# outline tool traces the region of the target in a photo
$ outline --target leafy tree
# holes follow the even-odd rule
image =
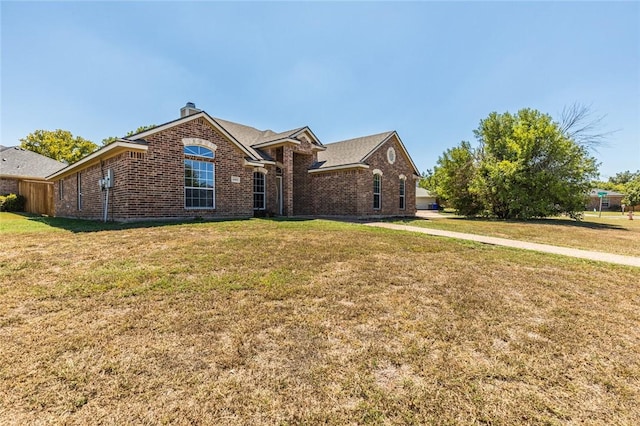
[[[612,183],[610,180],[604,181],[600,181],[596,180],[591,182],[591,187],[594,189],[601,189],[609,191],[613,191],[617,192],[624,193],[625,189],[625,185],[623,184]]]
[[[574,216],[584,208],[585,195],[590,188],[590,180],[598,175],[596,160],[589,156],[586,147],[567,137],[558,124],[554,122],[550,116],[531,109],[521,109],[516,115],[492,113],[487,119],[481,120],[479,128],[474,132],[479,142],[482,155],[478,176],[474,183],[486,209],[490,213],[500,218],[511,218],[524,219],[549,216],[564,213]]]
[[[418,185],[421,189],[422,188],[435,192],[435,183],[433,177],[433,170],[429,169],[425,170],[427,171],[421,173],[421,176]]]
[[[447,150],[439,158],[431,179],[435,192],[445,206],[455,208],[460,214],[467,215],[474,215],[479,213],[481,209],[481,205],[476,195],[472,190],[472,184],[475,178],[476,171],[475,154],[469,142],[464,141],[458,146]]]
[[[569,137],[566,129],[552,120],[550,116],[531,109],[521,109],[516,115],[491,113],[487,118],[480,121],[480,126],[473,132],[480,145],[475,149],[467,142],[445,152],[434,169],[434,175],[439,194],[459,212],[468,215],[481,214],[506,219],[526,219],[549,216],[564,213],[577,218],[584,207],[586,195],[591,186],[591,180],[597,176],[596,160],[588,155],[588,144],[580,144]]]
[[[155,127],[157,125],[153,124],[152,125],[142,126],[138,127],[135,131],[130,131],[123,137],[127,138]],[[118,137],[112,136],[106,138],[102,140],[102,146],[105,146],[110,144],[114,142],[120,138]]]
[[[640,176],[637,176],[636,178],[628,182],[625,186],[625,196],[622,201],[624,203],[631,207],[635,206],[640,205]]]
[[[73,137],[72,133],[66,130],[57,129],[53,131],[43,130],[37,130],[20,140],[22,148],[32,151],[56,160],[70,164],[77,161],[98,148],[96,144],[79,136]]]
[[[627,170],[627,171],[617,173],[612,177],[608,178],[610,183],[615,184],[625,185],[630,182],[640,177],[640,169],[634,173]]]

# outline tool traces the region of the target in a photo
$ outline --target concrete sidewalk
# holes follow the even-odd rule
[[[390,229],[410,231],[432,235],[478,242],[488,244],[515,248],[555,254],[622,265],[640,267],[640,257],[629,256],[577,249],[515,240],[449,231],[389,223],[381,222],[371,222],[364,225]]]

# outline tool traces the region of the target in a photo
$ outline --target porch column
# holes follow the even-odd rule
[[[290,146],[283,146],[283,174],[284,186],[283,190],[284,212],[287,217],[292,217],[294,212],[293,211],[293,152]]]

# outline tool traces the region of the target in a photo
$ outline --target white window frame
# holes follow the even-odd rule
[[[183,164],[184,168],[183,178],[186,180],[187,166],[187,161],[195,165],[205,165],[206,168],[211,168],[211,187],[189,186],[188,187],[185,181],[184,188],[184,208],[187,210],[214,210],[216,207],[216,188],[215,165],[214,161],[215,157],[215,150],[208,146],[202,146],[202,144],[185,144],[183,152],[184,158]],[[188,200],[187,194],[188,190],[203,190],[211,192],[211,197],[212,201],[211,206],[189,206],[187,202]],[[195,147],[204,148],[210,151],[211,155],[201,155],[185,152],[190,147]],[[191,203],[195,199],[191,196]],[[208,177],[204,180],[208,183]]]
[[[401,177],[399,180],[400,180],[399,195],[400,207],[399,205],[400,210],[406,210],[406,179]]]
[[[382,197],[381,199],[382,191],[382,173],[374,173],[373,178],[373,210],[381,210],[382,204]],[[377,197],[378,204],[376,208],[376,195]],[[376,190],[376,179],[378,183],[377,187],[377,193]]]
[[[259,171],[254,171],[252,180],[253,194],[253,210],[266,210],[266,173]],[[261,175],[262,183],[262,191],[260,192],[256,191],[256,177]],[[262,207],[256,207],[256,195],[262,195]]]
[[[82,197],[82,172],[78,172],[77,175],[77,209],[78,211],[82,211],[83,200]]]

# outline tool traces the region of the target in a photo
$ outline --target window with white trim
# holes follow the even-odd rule
[[[609,198],[605,197],[603,197],[602,200],[602,207],[605,208],[609,208],[610,206],[610,202]]]
[[[373,209],[378,211],[381,207],[381,175],[379,174],[374,174],[373,177]]]
[[[402,178],[400,178],[399,185],[399,206],[400,210],[405,210],[406,206],[406,180]]]
[[[78,172],[77,175],[77,210],[82,210],[82,181],[82,172]]]
[[[192,209],[211,209],[215,208],[215,165],[212,160],[216,157],[211,149],[196,145],[188,145],[184,147],[184,164],[185,208]],[[187,157],[197,157],[207,159],[204,161]]]
[[[64,200],[64,179],[61,179],[57,182],[59,182],[59,186],[58,190],[59,194],[59,200]]]
[[[253,210],[264,210],[266,207],[266,202],[265,179],[265,174],[261,172],[253,172],[253,197],[254,203]]]

